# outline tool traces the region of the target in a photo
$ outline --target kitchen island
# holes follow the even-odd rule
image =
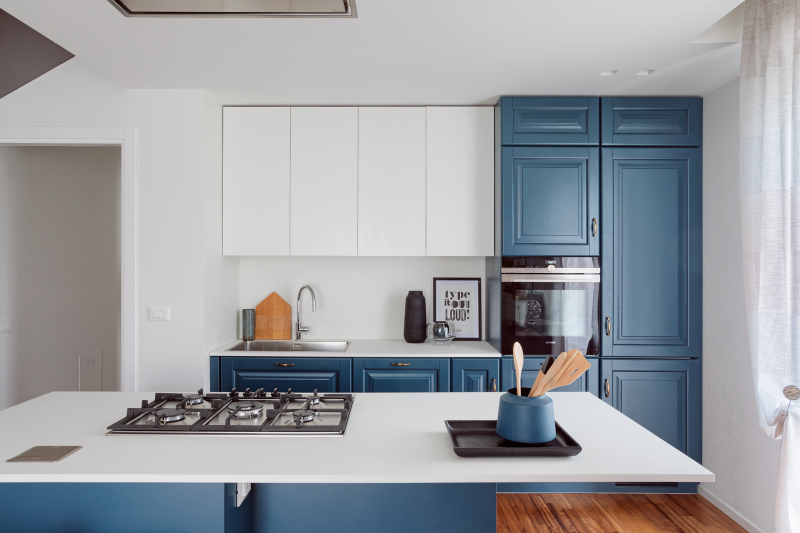
[[[31,531],[60,530],[52,526],[69,522],[80,531],[272,531],[321,529],[327,531],[492,531],[495,519],[495,495],[497,483],[654,482],[712,482],[715,475],[589,393],[552,393],[557,421],[583,448],[575,457],[499,458],[461,458],[454,454],[444,420],[495,420],[500,393],[408,394],[358,394],[344,437],[136,435],[106,436],[106,427],[120,419],[127,409],[153,397],[152,393],[58,393],[46,395],[0,412],[0,457],[3,461],[36,445],[76,445],[84,448],[59,463],[0,463],[0,523]],[[235,483],[252,483],[254,488],[241,507],[235,507]],[[131,528],[129,521],[145,513],[153,523]],[[48,502],[48,513],[36,513],[43,498]],[[97,528],[102,513],[115,517]],[[42,422],[41,413],[59,413]]]

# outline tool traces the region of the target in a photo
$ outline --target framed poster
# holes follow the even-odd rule
[[[455,340],[481,340],[482,329],[481,324],[481,278],[433,278],[434,312],[434,321],[449,321],[455,323]]]

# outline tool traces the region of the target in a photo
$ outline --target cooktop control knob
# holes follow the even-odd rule
[[[555,265],[550,264],[552,265],[548,265],[547,268],[548,272],[554,272],[556,267],[555,266]]]
[[[278,397],[280,396],[279,389],[277,388],[275,388],[271,394],[274,397]]]
[[[230,391],[229,396],[232,398],[236,398],[238,395],[238,390],[235,388],[234,388]]]

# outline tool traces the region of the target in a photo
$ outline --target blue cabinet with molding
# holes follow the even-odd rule
[[[503,146],[502,151],[502,217],[502,256],[597,256],[600,251],[599,227],[600,167],[599,149],[595,147],[515,147]]]
[[[355,358],[353,362],[353,392],[450,392],[450,359],[428,358]]]
[[[697,147],[702,145],[702,98],[685,98],[663,97],[648,98],[636,97],[612,97],[602,99],[602,145],[607,146],[676,146]]]
[[[452,379],[451,392],[495,392],[501,390],[500,377],[500,363],[499,359],[461,358],[463,359],[452,359],[451,363],[452,375]]]
[[[601,398],[621,412],[670,444],[699,462],[701,458],[701,422],[702,414],[701,381],[701,362],[697,359],[658,360],[646,359],[604,359],[600,362],[601,372]]]
[[[499,134],[503,145],[599,145],[599,98],[595,97],[502,97],[498,103],[502,122],[502,130]]]
[[[701,156],[699,148],[603,148],[602,199],[602,216],[604,229],[602,237],[602,356],[607,357],[700,357],[702,344],[702,235]]]
[[[311,392],[316,389],[319,393],[340,392],[351,392],[352,368],[352,359],[347,358],[261,357],[221,357],[212,359],[212,390],[217,382],[220,390],[226,391],[236,388],[241,391],[247,389],[256,390],[260,388],[270,391],[276,388],[284,392],[290,388],[295,392]],[[219,379],[214,378],[214,359],[218,359]]]

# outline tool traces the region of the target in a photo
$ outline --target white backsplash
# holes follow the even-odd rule
[[[480,277],[482,281],[482,300],[485,308],[485,257],[241,257],[240,262],[240,308],[253,308],[273,291],[277,293],[292,306],[292,319],[294,325],[297,293],[302,285],[308,284],[315,290],[317,301],[317,312],[312,314],[310,296],[304,291],[301,307],[303,325],[311,328],[305,339],[403,339],[403,329],[405,298],[410,290],[423,290],[428,308],[428,322],[432,321],[432,286],[434,277]],[[485,310],[482,314],[485,330]]]

